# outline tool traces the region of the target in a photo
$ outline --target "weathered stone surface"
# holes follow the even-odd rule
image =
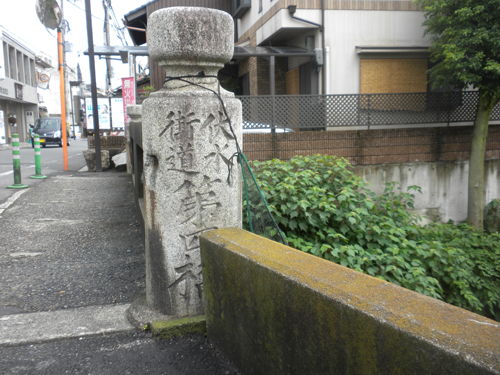
[[[142,105],[128,105],[126,108],[126,112],[129,117],[131,117],[131,121],[136,121],[142,117]]]
[[[200,71],[196,69],[202,66],[206,73],[215,74],[233,57],[234,32],[233,19],[228,13],[210,8],[188,7],[171,7],[158,10],[152,13],[148,20],[148,49],[150,57],[159,63],[167,72],[167,77],[177,75],[195,74]]]
[[[85,150],[83,151],[83,155],[86,161],[87,166],[89,171],[95,172],[96,170],[96,153],[94,149],[90,149],[92,150]],[[109,151],[107,150],[101,150],[101,163],[102,169],[106,169],[110,167],[110,160]]]
[[[134,164],[134,152],[133,148],[137,146],[133,144],[132,137],[136,136],[138,132],[133,128],[142,127],[142,105],[128,105],[126,108],[126,114],[130,117],[129,121],[125,125],[125,136],[127,141],[126,145],[127,157],[127,172],[132,174],[134,177],[134,173],[132,165]]]
[[[209,229],[241,226],[241,180],[236,158],[230,159],[236,151],[236,138],[241,145],[241,104],[233,94],[221,89],[220,93],[226,109],[227,117],[220,101],[208,88],[219,92],[217,79],[212,77],[182,78],[188,82],[172,79],[161,90],[152,94],[143,104],[143,133],[146,221],[146,291],[147,303],[154,309],[162,313],[177,316],[191,316],[204,314],[203,291],[199,245],[199,235]],[[215,75],[220,67],[231,58],[233,38],[232,18],[227,13],[205,8],[166,8],[153,13],[148,20],[148,44],[151,56],[167,69],[167,77],[182,77],[203,72],[207,75]],[[232,162],[234,169],[228,182],[228,169]],[[201,86],[192,86],[189,81]]]
[[[500,323],[423,295],[238,229],[225,228],[204,233],[201,238],[201,252],[205,285],[207,333],[210,341],[223,351],[245,374],[378,374],[382,375],[399,374],[411,375],[430,374],[500,374]]]

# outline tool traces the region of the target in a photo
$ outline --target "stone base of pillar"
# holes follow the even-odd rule
[[[83,151],[83,155],[85,159],[87,165],[88,171],[95,172],[96,170],[96,153],[94,149],[90,149],[92,150],[85,150]],[[103,170],[109,168],[110,166],[110,162],[109,151],[107,150],[101,150],[101,165]]]
[[[163,339],[184,335],[188,333],[197,333],[206,334],[206,322],[205,315],[186,317],[181,318],[177,316],[165,315],[151,309],[147,303],[145,294],[132,303],[126,313],[127,319],[131,324],[140,329],[150,329],[155,337]]]

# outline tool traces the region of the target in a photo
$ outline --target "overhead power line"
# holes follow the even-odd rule
[[[115,15],[114,11],[111,6],[110,2],[107,1],[109,0],[105,0],[109,9],[110,10],[113,17],[113,22],[111,25],[114,29],[116,33],[119,40],[121,41],[122,45],[128,45],[125,35],[122,28],[119,27],[119,24]],[[71,1],[67,1],[71,4],[78,9],[84,12],[86,10],[82,8],[77,5],[73,2]],[[92,15],[90,15],[94,18],[102,22],[107,22],[107,20],[105,20],[96,16]]]
[[[85,12],[85,9],[82,8],[77,5],[71,1],[68,1],[69,3],[78,9],[84,12]],[[90,15],[94,18],[100,21],[105,22],[103,19],[93,15]]]
[[[109,9],[111,12],[112,17],[113,21],[113,26],[118,37],[122,43],[123,46],[128,45],[124,32],[124,28],[119,28],[119,23],[115,14],[114,10],[111,5],[111,1],[109,0],[108,1]]]

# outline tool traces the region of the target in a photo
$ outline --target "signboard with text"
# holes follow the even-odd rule
[[[129,105],[135,105],[136,103],[135,98],[135,94],[134,81],[133,77],[128,77],[126,78],[122,78],[122,89],[123,107],[124,121],[126,125],[130,122],[130,117],[126,113],[126,107]]]
[[[111,129],[110,123],[109,108],[109,98],[97,98],[98,106],[98,110],[99,128],[100,130],[107,129]],[[93,118],[94,114],[92,106],[92,98],[86,98],[85,103],[87,122],[87,129],[94,129],[94,122]]]
[[[112,125],[113,129],[120,128],[124,128],[124,116],[123,109],[124,111],[123,104],[123,99],[121,98],[111,98],[111,107],[112,121]]]
[[[41,72],[37,72],[38,82],[37,86],[42,89],[48,89],[51,76],[51,74],[47,72],[43,71]]]

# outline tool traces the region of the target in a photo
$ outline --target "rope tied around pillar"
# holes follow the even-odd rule
[[[254,175],[251,167],[239,144],[231,122],[230,116],[228,116],[224,102],[220,94],[220,82],[217,76],[213,75],[206,75],[204,71],[200,71],[197,75],[187,75],[175,77],[166,77],[164,84],[174,80],[178,80],[186,83],[212,92],[220,101],[223,112],[235,141],[237,152],[232,155],[228,163],[228,172],[227,183],[230,184],[234,158],[238,159],[242,172],[245,196],[243,215],[248,229],[252,232],[281,243],[288,245],[286,238],[276,222],[257,180]],[[186,80],[190,78],[216,78],[218,85],[218,92],[199,84]]]

